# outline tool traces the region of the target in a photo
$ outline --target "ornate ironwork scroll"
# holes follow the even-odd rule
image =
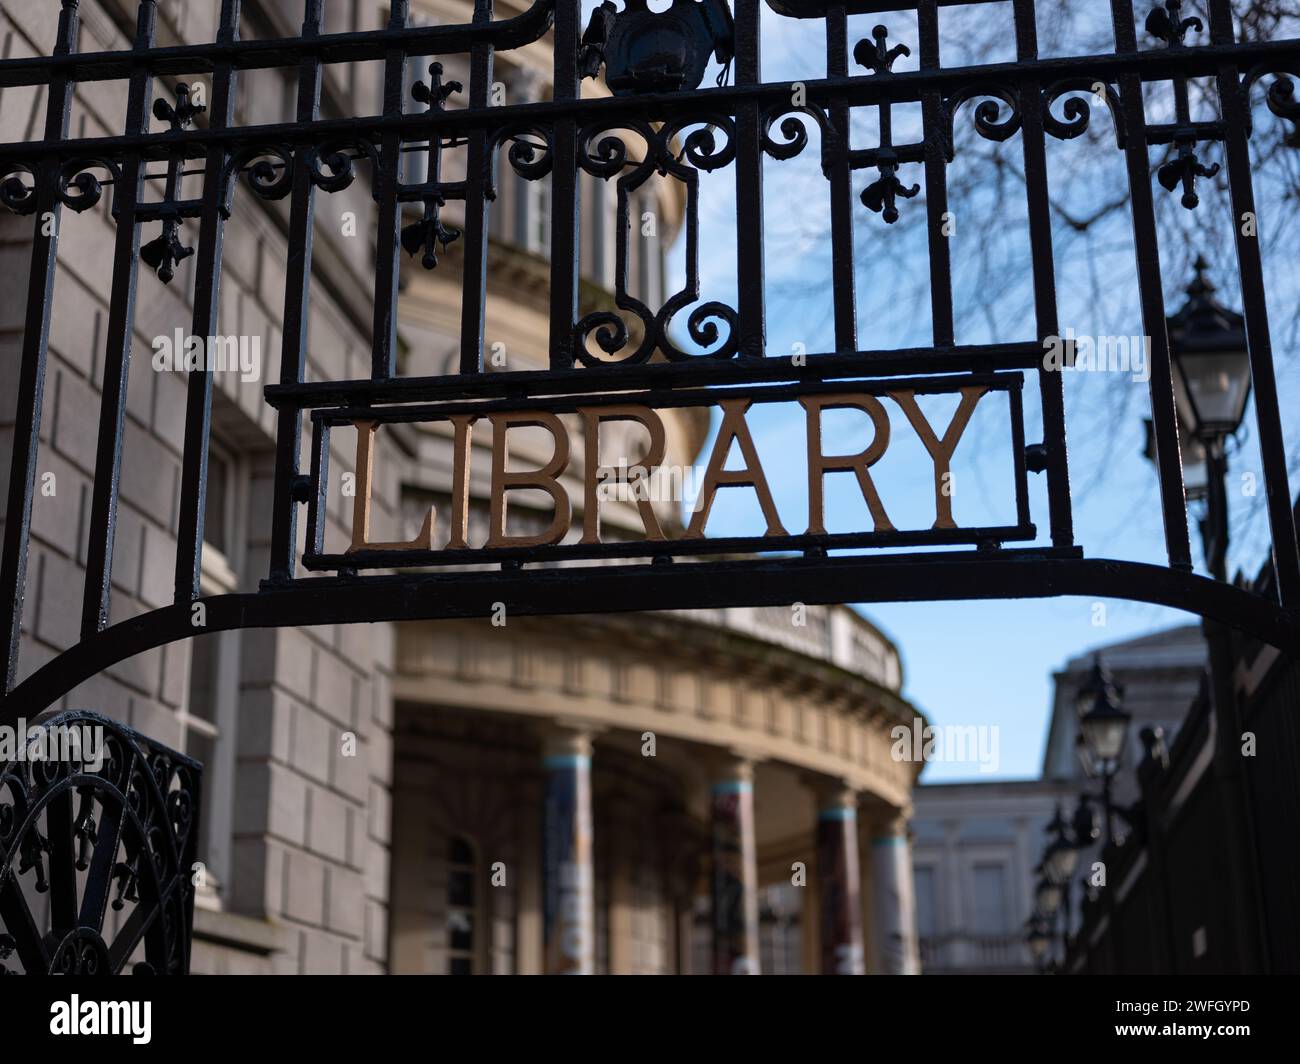
[[[188,974],[194,895],[193,876],[202,766],[99,714],[74,710],[25,726],[15,747],[0,753],[0,974]]]

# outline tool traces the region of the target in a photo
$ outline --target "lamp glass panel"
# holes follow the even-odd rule
[[[1235,430],[1243,415],[1250,384],[1248,356],[1245,352],[1222,352],[1194,353],[1184,352],[1179,356],[1180,370],[1200,431],[1215,428],[1225,431]]]
[[[1106,715],[1091,719],[1085,718],[1081,725],[1089,751],[1100,761],[1111,761],[1117,759],[1122,751],[1125,735],[1127,722],[1123,717]]]

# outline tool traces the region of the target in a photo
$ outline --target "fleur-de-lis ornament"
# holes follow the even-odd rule
[[[194,249],[182,243],[178,236],[178,222],[170,219],[163,222],[163,229],[160,235],[140,248],[140,258],[156,272],[157,276],[165,283],[169,283],[174,277],[176,265],[193,254]]]
[[[892,104],[883,100],[879,105],[880,146],[874,153],[874,160],[880,176],[860,193],[861,202],[870,210],[881,215],[885,223],[892,224],[900,218],[896,203],[899,197],[909,199],[919,195],[920,185],[906,186],[897,178],[898,156],[892,144]],[[904,44],[888,45],[888,29],[883,25],[876,25],[872,31],[872,42],[862,38],[854,47],[853,55],[856,62],[878,75],[891,73],[894,62],[902,56],[910,56],[910,49]]]
[[[1185,45],[1186,34],[1193,29],[1199,32],[1204,28],[1200,19],[1194,16],[1184,19],[1181,15],[1182,0],[1165,0],[1163,8],[1158,6],[1150,12],[1145,23],[1147,32],[1166,43],[1170,47],[1181,47]]]
[[[861,202],[875,213],[880,213],[886,223],[892,224],[898,220],[899,216],[896,203],[899,196],[908,199],[916,197],[921,189],[918,183],[910,187],[904,186],[896,175],[898,164],[884,161],[888,157],[896,158],[892,150],[882,149],[878,156],[881,161],[879,165],[880,177],[864,189],[860,195]]]
[[[175,87],[176,104],[172,105],[162,98],[156,99],[153,105],[153,113],[159,120],[168,122],[174,132],[192,127],[194,117],[206,110],[206,105],[193,102],[193,89],[188,83],[180,82]]]
[[[1159,168],[1157,172],[1157,180],[1167,191],[1174,192],[1181,183],[1183,190],[1180,203],[1187,209],[1194,209],[1199,203],[1199,197],[1194,189],[1197,177],[1211,178],[1218,174],[1221,168],[1219,162],[1207,167],[1200,162],[1194,150],[1195,139],[1179,138],[1176,142],[1178,150],[1177,157]]]
[[[428,170],[428,193],[423,197],[424,213],[419,220],[403,227],[400,234],[401,245],[412,257],[422,251],[421,264],[428,271],[439,265],[436,248],[440,244],[444,250],[462,235],[461,229],[444,225],[439,214],[445,203],[445,197],[440,183],[441,141],[436,129],[430,133],[427,150]],[[441,82],[443,66],[435,61],[429,66],[430,84],[418,80],[412,87],[412,97],[425,105],[430,116],[443,110],[445,102],[451,95],[463,91],[459,81]]]
[[[1178,129],[1173,139],[1177,154],[1173,159],[1159,167],[1156,178],[1166,190],[1172,192],[1182,186],[1181,204],[1188,209],[1194,209],[1200,201],[1195,188],[1197,178],[1210,178],[1218,174],[1221,168],[1219,163],[1206,167],[1196,155],[1197,136],[1191,123],[1186,78],[1175,78],[1173,82]],[[1170,48],[1184,48],[1187,32],[1203,30],[1203,24],[1198,17],[1182,18],[1182,0],[1165,0],[1164,5],[1153,8],[1145,23],[1146,31]]]
[[[78,871],[86,871],[95,845],[98,841],[97,823],[93,814],[93,793],[88,789],[80,790],[81,801],[78,815],[74,828],[74,834],[78,843],[78,851],[75,866]]]
[[[20,860],[17,870],[19,877],[30,870],[35,870],[35,890],[39,893],[45,893],[49,890],[43,854],[50,852],[49,842],[36,831],[32,830],[25,835],[20,846]]]
[[[876,74],[892,72],[892,64],[901,56],[910,56],[910,49],[902,43],[887,48],[888,29],[883,25],[876,25],[872,31],[874,45],[864,38],[856,44],[853,53],[854,60],[859,64],[871,70]]]
[[[166,284],[174,278],[176,265],[193,254],[194,249],[181,243],[178,235],[179,223],[176,218],[165,218],[162,223],[162,233],[139,249],[141,259],[154,270],[161,281]],[[172,105],[162,98],[155,100],[152,113],[160,120],[168,122],[172,133],[191,128],[195,117],[206,110],[205,104],[194,103],[191,85],[181,82],[175,88],[176,105]],[[169,159],[164,202],[174,202],[179,190],[179,175],[182,157],[173,153]]]

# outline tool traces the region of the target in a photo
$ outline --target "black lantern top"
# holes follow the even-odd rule
[[[1076,697],[1076,709],[1080,718],[1086,715],[1100,700],[1109,706],[1118,706],[1123,695],[1123,686],[1116,682],[1098,653],[1094,658],[1093,664],[1088,677],[1078,690]]]

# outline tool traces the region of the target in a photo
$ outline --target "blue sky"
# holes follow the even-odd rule
[[[1141,603],[1108,601],[1101,627],[1093,598],[871,606],[861,610],[897,642],[904,656],[905,692],[936,724],[998,726],[1001,762],[995,777],[977,776],[975,766],[933,764],[925,780],[1036,776],[1043,753],[1053,670],[1091,648],[1196,619],[1185,613]],[[1065,378],[1077,541],[1089,556],[1164,562],[1156,474],[1141,454],[1148,385],[1122,373],[1070,373]],[[796,160],[765,165],[769,357],[796,350],[829,351],[830,294],[826,183],[819,171],[816,140]],[[951,202],[958,223],[954,251],[959,343],[1034,339],[1022,192],[993,227],[961,224],[998,208],[977,182]],[[889,227],[854,200],[859,302],[859,348],[870,349],[929,343],[923,197],[901,203],[900,223]],[[1059,243],[1057,261],[1061,324],[1081,334],[1127,336],[1142,333],[1127,213],[1083,253]],[[956,520],[961,526],[985,523],[1006,515],[1010,445],[1003,416],[985,398],[954,459]],[[749,422],[782,518],[791,531],[802,531],[807,510],[803,411],[797,406],[754,407]],[[894,408],[892,446],[873,474],[897,527],[925,527],[933,512],[932,465],[906,422]],[[701,178],[701,299],[735,302],[734,172],[728,169]],[[764,10],[763,79],[819,77],[825,69],[821,23],[780,19]],[[1125,181],[1119,152],[1071,157],[1082,141],[1049,145],[1049,169],[1057,190],[1076,176],[1080,159],[1090,168],[1070,191],[1083,201]],[[1229,484],[1235,525],[1230,565],[1255,573],[1268,544],[1259,495],[1235,479]],[[710,535],[760,534],[764,525],[752,490],[720,490],[707,528]],[[870,528],[870,519],[852,477],[837,474],[826,479],[828,527],[833,531]],[[1165,235],[1167,310],[1177,309],[1186,277],[1174,274],[1191,252],[1195,229]],[[865,417],[846,412],[827,424],[827,453],[852,453],[866,446],[870,433]],[[1300,390],[1286,335],[1275,326],[1283,410],[1293,409]],[[1233,477],[1259,470],[1248,418],[1240,446],[1232,458]],[[1036,381],[1030,376],[1024,389],[1027,442],[1041,438]],[[1046,499],[1041,477],[1031,477],[1031,514],[1045,543]],[[1214,279],[1233,303],[1231,249],[1219,247]],[[940,435],[956,402],[945,399],[922,405]],[[976,275],[963,266],[981,234],[992,269]],[[867,114],[855,129],[855,146],[875,142],[875,121]],[[684,253],[680,240],[670,255],[670,279],[681,283]],[[876,18],[851,19],[850,44],[867,35]],[[914,137],[906,112],[895,116],[895,140]],[[982,313],[983,292],[999,290],[996,312]],[[855,173],[855,194],[875,177],[873,170]],[[899,173],[905,184],[924,180],[919,166]],[[1272,290],[1294,293],[1292,270]],[[891,42],[909,34],[890,15]],[[959,131],[957,168],[963,160],[963,129]],[[1019,137],[1007,142],[1018,158]],[[1193,549],[1200,551],[1193,517]]]

